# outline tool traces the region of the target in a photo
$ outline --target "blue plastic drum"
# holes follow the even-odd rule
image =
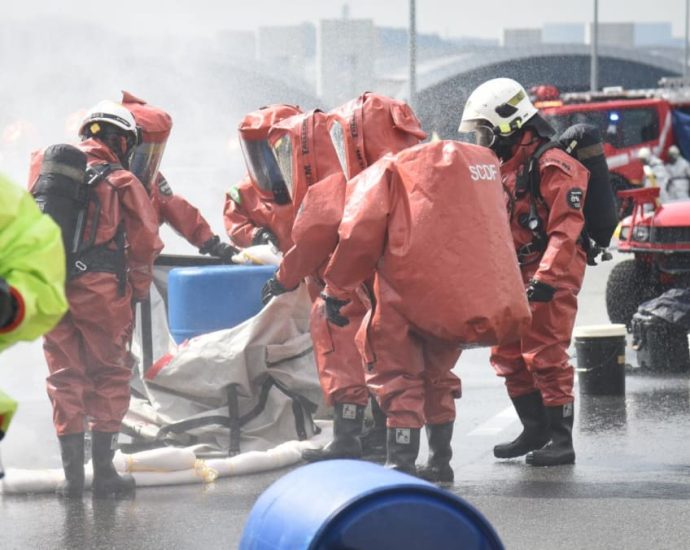
[[[266,281],[275,273],[275,266],[203,266],[171,269],[168,278],[168,315],[170,332],[177,343],[202,334],[233,327],[254,316],[262,309],[261,290]]]
[[[347,460],[331,460],[307,465],[289,473],[270,486],[257,500],[247,521],[240,544],[240,550],[330,550],[337,549],[378,550],[385,549],[408,550],[430,549],[497,550],[504,548],[496,532],[480,512],[462,499],[425,481],[363,461]]]

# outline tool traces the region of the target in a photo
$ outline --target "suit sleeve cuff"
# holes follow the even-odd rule
[[[0,334],[11,332],[18,328],[24,320],[26,309],[24,300],[20,292],[14,287],[10,287],[10,292],[15,309],[14,315],[10,321],[2,327],[0,327]]]

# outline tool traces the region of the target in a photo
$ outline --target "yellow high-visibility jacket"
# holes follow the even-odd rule
[[[20,340],[32,340],[52,329],[59,321],[67,310],[68,306],[64,291],[66,262],[60,229],[49,216],[42,213],[29,193],[0,175],[0,276],[6,280],[19,305],[15,321],[0,329],[0,352]]]

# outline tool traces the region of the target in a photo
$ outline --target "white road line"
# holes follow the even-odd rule
[[[470,432],[469,431],[468,436],[479,436],[496,435],[515,422],[519,420],[514,407],[510,406],[497,414],[493,417]]]

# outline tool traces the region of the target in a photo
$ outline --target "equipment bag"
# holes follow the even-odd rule
[[[120,165],[106,163],[87,167],[87,155],[77,148],[67,144],[58,144],[47,148],[44,153],[39,176],[31,191],[36,202],[41,210],[52,217],[61,230],[67,261],[68,273],[73,275],[87,270],[74,266],[88,265],[81,258],[84,254],[93,251],[100,213],[100,203],[93,189],[113,171],[121,168]],[[91,226],[91,235],[85,235],[87,216],[90,204],[94,205],[95,217]],[[93,265],[93,270],[100,270],[94,262],[88,262]],[[116,238],[118,249],[121,245],[121,239]],[[110,267],[106,266],[106,271],[113,271]]]
[[[583,244],[588,253],[588,263],[595,265],[594,258],[608,246],[619,221],[615,197],[610,181],[608,166],[604,155],[603,144],[599,131],[595,126],[587,124],[576,124],[565,130],[557,140],[552,140],[539,147],[528,163],[528,176],[531,196],[542,201],[540,190],[540,173],[536,168],[541,157],[547,151],[554,148],[563,150],[586,167],[590,173],[584,207],[585,228],[582,237]],[[536,223],[530,223],[536,227],[544,227],[537,219]],[[610,259],[610,255],[606,254],[602,259]],[[548,238],[541,236],[545,243]],[[531,209],[536,213],[536,208]]]

